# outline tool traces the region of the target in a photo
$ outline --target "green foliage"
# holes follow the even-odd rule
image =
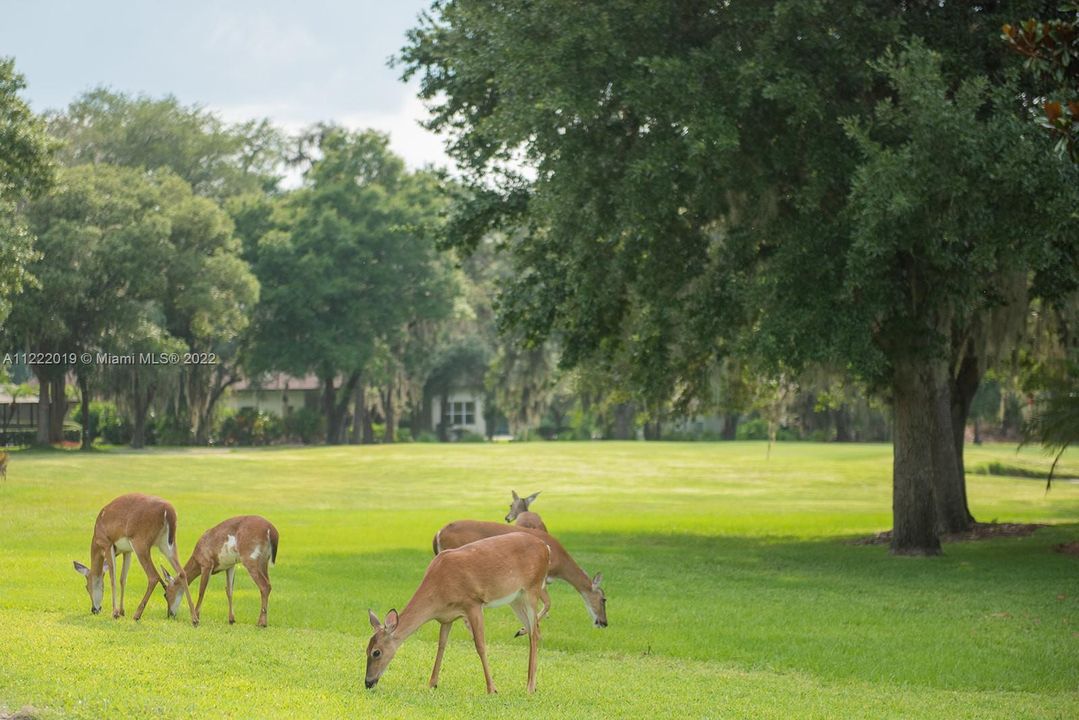
[[[507,2],[494,12],[486,2],[444,1],[411,32],[398,60],[408,78],[417,77],[434,113],[429,126],[446,135],[451,153],[473,181],[447,227],[447,242],[469,250],[493,230],[514,264],[498,301],[502,319],[529,342],[558,337],[564,366],[599,358],[625,368],[623,383],[649,399],[671,397],[679,387],[705,396],[709,370],[729,354],[757,356],[778,372],[796,372],[817,362],[850,366],[864,379],[880,383],[905,341],[941,340],[927,318],[909,316],[909,294],[918,293],[915,310],[954,311],[959,328],[984,306],[999,303],[1000,273],[1036,272],[1035,292],[1075,287],[1066,239],[1074,236],[1074,175],[1045,160],[1037,138],[1028,138],[1014,116],[1015,88],[987,89],[1003,79],[991,36],[1004,17],[996,6],[820,1],[734,4],[720,8],[692,2]],[[913,36],[926,37],[942,54],[937,64],[903,50],[878,65],[868,63]],[[918,287],[903,286],[910,253],[926,264],[911,280]],[[853,127],[864,127],[873,143],[855,143]],[[534,170],[534,181],[513,170],[515,162]],[[929,164],[939,148],[940,167]]]
[[[1065,284],[1073,293],[1079,275],[1061,265],[1075,253],[1079,219],[1070,211],[1079,204],[1078,184],[1067,184],[1079,177],[1059,163],[1046,165],[1039,144],[1012,109],[1017,90],[1009,85],[993,90],[983,77],[974,76],[953,87],[942,72],[942,58],[914,40],[897,53],[888,52],[876,66],[894,90],[894,97],[879,104],[868,128],[851,121],[845,125],[867,158],[854,175],[851,194],[852,242],[847,258],[849,299],[863,326],[874,328],[863,339],[861,374],[873,379],[873,367],[886,367],[889,359],[904,354],[940,355],[948,351],[953,326],[971,327],[977,317],[1008,300],[1001,290],[1007,275],[1034,275],[1033,292],[1046,291],[1066,274]]]
[[[313,444],[323,441],[325,436],[325,420],[319,412],[311,408],[304,407],[295,410],[287,415],[283,421],[283,433],[288,439],[301,442],[306,445]]]
[[[64,110],[49,117],[49,132],[65,142],[59,158],[66,164],[104,163],[150,170],[168,169],[189,183],[198,195],[219,199],[246,193],[273,190],[278,182],[285,151],[285,141],[280,132],[264,120],[229,126],[212,113],[197,106],[184,106],[173,96],[160,99],[122,94],[102,87],[83,93]]]
[[[444,316],[448,312],[451,284],[443,262],[435,256],[433,244],[423,229],[438,213],[437,178],[425,172],[407,174],[402,161],[388,151],[388,138],[375,132],[353,133],[330,127],[319,138],[320,157],[307,172],[305,188],[292,194],[277,211],[274,228],[258,241],[256,271],[265,288],[258,312],[259,332],[251,364],[256,369],[279,369],[298,375],[315,371],[322,378],[362,371],[373,359],[381,342],[391,345],[400,340],[408,322]]]
[[[282,420],[276,415],[251,408],[242,408],[234,414],[225,417],[221,423],[219,431],[221,444],[228,446],[238,446],[269,445],[280,439],[284,431]]]
[[[37,258],[32,236],[16,211],[17,204],[26,198],[38,195],[51,185],[53,178],[52,152],[55,146],[46,136],[44,122],[35,116],[19,94],[25,87],[24,77],[15,71],[14,60],[0,56],[0,330],[11,308],[11,299],[34,282],[33,276],[27,272],[26,267]]]
[[[131,436],[129,424],[125,418],[120,414],[115,404],[111,402],[101,401],[94,401],[89,404],[89,423],[88,432],[92,441],[99,439],[113,445],[122,445],[130,442]],[[71,417],[81,420],[81,404],[72,410]]]
[[[1001,37],[1008,48],[1025,58],[1024,66],[1045,84],[1047,97],[1041,100],[1041,115],[1037,122],[1058,139],[1056,149],[1079,164],[1079,2],[1062,2],[1059,7],[1061,17],[1039,21],[1031,18],[1016,26],[1004,24]]]

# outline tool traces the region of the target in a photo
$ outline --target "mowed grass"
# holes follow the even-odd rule
[[[969,474],[971,505],[979,520],[1051,523],[1031,537],[948,545],[942,559],[892,558],[885,547],[851,545],[848,540],[890,527],[891,449],[884,445],[779,444],[766,461],[763,443],[537,443],[518,445],[419,445],[298,449],[13,454],[7,483],[0,482],[0,712],[30,705],[43,717],[546,717],[945,718],[1079,717],[1079,558],[1052,552],[1053,544],[1079,539],[1079,484],[1061,481],[1047,495],[1040,480]],[[551,586],[553,609],[543,628],[536,695],[525,694],[527,640],[512,638],[517,622],[507,607],[487,612],[489,655],[500,695],[488,697],[468,631],[456,624],[437,691],[426,689],[438,628],[429,624],[403,646],[376,690],[364,690],[362,681],[369,609],[403,608],[430,561],[432,535],[447,521],[464,518],[502,520],[512,490],[542,493],[534,508],[589,573],[604,572],[610,628],[595,630],[577,593],[561,582]],[[183,620],[166,620],[164,598],[156,591],[140,624],[129,619],[146,584],[137,563],[130,574],[126,619],[90,615],[88,597],[70,561],[85,561],[96,511],[114,496],[135,490],[172,500],[179,513],[179,545],[185,559],[201,531],[233,514],[263,513],[282,533],[267,630],[257,629],[258,593],[242,570],[237,573],[237,625],[228,626],[222,576],[213,577],[198,629]],[[1049,466],[1039,451],[992,446],[968,449],[968,470],[994,463],[1031,470]],[[1062,470],[1075,476],[1077,455],[1069,456]]]

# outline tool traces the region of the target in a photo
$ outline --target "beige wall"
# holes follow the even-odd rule
[[[472,391],[461,390],[450,392],[447,397],[452,409],[455,403],[465,403],[470,402],[474,403],[473,423],[454,423],[449,426],[449,430],[466,430],[473,433],[486,436],[486,425],[484,414],[483,396]],[[433,423],[436,429],[443,416],[440,396],[432,399],[432,413]]]

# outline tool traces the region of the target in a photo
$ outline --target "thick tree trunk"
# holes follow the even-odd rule
[[[963,509],[972,525],[976,521],[970,512],[966,491],[964,452],[965,430],[974,397],[977,392],[983,373],[977,358],[968,355],[960,365],[959,370],[951,384],[951,411],[954,437],[962,495]],[[976,442],[980,444],[980,439],[977,435],[977,424],[975,424]]]
[[[86,451],[91,450],[92,440],[90,429],[90,414],[89,407],[90,399],[89,382],[87,377],[83,374],[79,374],[77,378],[80,392],[81,404],[80,422],[82,427],[81,434],[81,450]]]
[[[848,406],[844,404],[834,410],[833,414],[836,432],[835,442],[849,442],[852,440],[850,424],[850,411]]]
[[[934,454],[926,436],[935,426],[931,371],[923,364],[899,362],[896,367],[893,379],[895,424],[894,431],[893,481],[893,526],[891,548],[892,554],[907,555],[936,555],[942,553],[937,528],[933,486]]]
[[[66,416],[67,407],[66,392],[66,378],[64,372],[60,372],[51,380],[50,416],[49,439],[50,443],[63,443],[63,423]]]
[[[365,394],[363,383],[358,381],[358,382],[353,394],[353,420],[350,440],[350,444],[360,444],[363,440],[363,425],[366,417]]]
[[[38,415],[36,443],[40,445],[48,445],[50,441],[50,390],[51,386],[50,382],[43,373],[38,375],[39,386]]]
[[[966,506],[964,479],[960,473],[962,461],[957,455],[952,414],[951,379],[947,361],[933,361],[931,394],[933,415],[931,427],[926,429],[925,440],[931,447],[933,463],[933,495],[936,508],[937,529],[939,533],[956,533],[968,530],[972,527],[972,520]]]
[[[737,427],[740,414],[731,412],[724,415],[724,422],[721,436],[723,440],[735,440]]]
[[[145,447],[146,437],[146,426],[149,406],[150,402],[148,392],[145,397],[140,385],[137,373],[134,380],[133,426],[132,431],[132,438],[130,444],[132,448],[141,449]]]
[[[394,398],[395,386],[393,374],[391,373],[386,386],[384,394],[383,403],[385,417],[384,442],[389,444],[395,442],[395,432],[397,420]]]
[[[620,403],[614,407],[614,421],[612,431],[612,438],[618,440],[630,440],[634,439],[634,421],[636,413],[635,405],[628,403]]]
[[[448,390],[444,390],[440,399],[440,416],[437,422],[437,430],[440,442],[449,442],[449,397]]]
[[[338,399],[338,392],[333,385],[333,376],[323,377],[323,406],[327,422],[326,437],[328,445],[338,445],[344,443],[345,427],[345,420],[347,413],[348,405],[359,379],[359,372],[354,372],[342,386],[340,399]]]

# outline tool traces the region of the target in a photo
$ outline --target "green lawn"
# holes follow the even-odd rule
[[[969,494],[978,519],[1053,523],[1029,538],[949,545],[942,559],[892,558],[884,547],[851,545],[846,540],[889,527],[891,448],[881,445],[779,444],[767,461],[763,443],[535,443],[518,445],[430,445],[229,451],[75,452],[15,453],[0,496],[0,711],[32,705],[42,717],[538,717],[805,717],[1074,718],[1079,716],[1079,558],[1051,552],[1053,544],[1079,539],[1079,483],[1059,482],[1047,496],[1042,480],[975,474],[992,462],[1030,470],[1049,466],[1041,452],[996,446],[968,449]],[[455,625],[438,690],[426,689],[438,628],[430,624],[404,645],[375,691],[363,690],[363,649],[370,634],[366,610],[402,609],[430,560],[432,535],[443,523],[459,518],[502,519],[512,490],[542,493],[534,508],[588,572],[604,572],[610,628],[596,631],[576,594],[562,582],[552,586],[553,609],[543,628],[536,695],[525,694],[527,640],[511,638],[518,624],[508,607],[487,612],[487,637],[498,696],[486,697],[479,662],[464,626]],[[179,544],[185,559],[201,531],[232,514],[257,513],[270,517],[282,534],[267,629],[257,629],[258,593],[242,570],[237,574],[237,626],[228,626],[222,575],[213,578],[199,627],[165,617],[165,602],[157,592],[140,624],[129,619],[146,582],[136,563],[131,570],[127,620],[89,614],[89,601],[71,560],[86,561],[94,517],[107,500],[130,490],[157,494],[171,500],[179,512]],[[1065,474],[1079,475],[1079,455],[1064,459]]]

